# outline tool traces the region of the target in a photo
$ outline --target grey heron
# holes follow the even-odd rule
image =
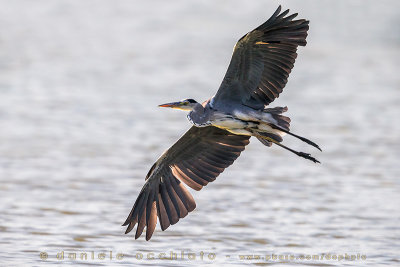
[[[199,190],[213,180],[238,158],[249,142],[250,137],[254,136],[266,146],[277,145],[286,149],[299,156],[315,162],[320,162],[309,154],[296,151],[281,144],[283,135],[289,134],[315,147],[320,150],[319,146],[313,142],[290,131],[290,119],[282,114],[287,111],[287,107],[267,107],[282,92],[297,56],[297,46],[305,46],[309,22],[304,19],[294,20],[297,14],[288,15],[289,10],[282,12],[280,5],[272,16],[264,23],[240,38],[234,47],[232,58],[223,80],[215,96],[201,104],[191,99],[160,105],[189,112],[187,116],[193,126],[171,147],[156,161],[147,174],[144,185],[130,213],[123,226],[127,226],[126,233],[130,232],[137,224],[135,239],[139,237],[146,226],[146,240],[150,239],[155,229],[158,218],[163,231],[195,209],[196,203],[184,184],[195,190]]]

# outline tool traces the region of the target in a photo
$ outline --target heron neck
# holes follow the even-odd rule
[[[194,107],[192,111],[188,114],[188,117],[191,122],[197,126],[198,125],[206,125],[210,118],[210,113],[208,108],[204,108],[201,104],[197,103]]]

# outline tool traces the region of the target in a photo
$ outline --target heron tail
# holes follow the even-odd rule
[[[287,130],[285,131],[289,131],[291,119],[289,117],[281,115],[283,113],[287,111],[288,109],[286,106],[284,107],[265,108],[262,112],[270,114],[274,120],[275,120],[277,125],[281,128]]]
[[[271,115],[273,119],[275,119],[276,123],[267,123],[271,128],[295,137],[308,144],[322,151],[320,147],[317,144],[306,138],[295,134],[291,132],[290,131],[290,122],[291,122],[290,118],[282,115],[280,115],[288,110],[287,106],[283,107],[266,108],[262,111]],[[279,142],[282,142],[278,140],[280,139],[272,138]]]
[[[262,111],[264,116],[261,124],[258,126],[256,131],[264,137],[258,137],[256,136],[259,141],[263,144],[270,147],[272,144],[272,142],[264,138],[265,137],[271,138],[274,141],[279,143],[283,141],[282,136],[284,135],[284,131],[278,130],[283,129],[288,132],[290,125],[290,118],[282,115],[280,115],[289,109],[286,107],[274,107],[272,108],[266,108]],[[277,125],[278,129],[273,127],[270,125]],[[274,121],[274,124],[269,122]]]

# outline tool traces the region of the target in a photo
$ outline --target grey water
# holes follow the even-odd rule
[[[228,0],[182,1],[133,1],[1,0],[0,11],[0,266],[39,266],[51,264],[102,265],[194,266],[265,265],[364,266],[399,265],[400,238],[400,74],[400,1],[250,1]],[[311,153],[323,163],[318,165],[298,157],[276,146],[266,147],[254,139],[234,164],[200,192],[191,191],[197,203],[195,211],[162,233],[158,225],[151,241],[134,240],[134,234],[124,235],[124,222],[144,182],[144,177],[154,161],[190,127],[185,114],[178,111],[157,108],[158,104],[188,98],[204,101],[215,93],[228,66],[234,44],[241,36],[269,18],[279,4],[311,22],[307,46],[298,49],[298,58],[284,91],[272,106],[288,106],[292,131],[307,137],[321,145],[323,153],[293,138],[285,137],[284,143],[290,147]]]

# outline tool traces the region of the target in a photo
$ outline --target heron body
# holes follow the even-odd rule
[[[163,230],[176,223],[196,208],[196,203],[184,184],[195,190],[200,190],[214,179],[234,162],[249,142],[250,137],[254,136],[264,145],[269,146],[275,144],[299,156],[315,162],[319,162],[309,154],[291,149],[281,143],[285,134],[290,135],[319,149],[317,144],[290,131],[290,119],[282,114],[287,111],[287,107],[268,107],[283,90],[296,58],[298,46],[305,46],[309,21],[302,19],[294,20],[297,14],[288,15],[289,10],[282,12],[280,5],[273,15],[265,22],[239,39],[235,46],[230,64],[223,80],[216,94],[210,99],[201,104],[191,98],[159,106],[188,111],[187,119],[194,125],[153,164],[145,179],[145,183],[128,217],[123,225],[127,225],[126,234],[137,225],[135,238],[139,237],[146,227],[146,241],[152,237],[158,219]]]
[[[274,118],[272,114],[264,110],[256,110],[249,107],[242,107],[239,109],[232,108],[232,109],[223,111],[213,108],[212,101],[207,101],[202,105],[196,102],[193,106],[193,110],[187,116],[189,120],[194,126],[199,127],[213,126],[230,132],[235,134],[252,136],[254,131],[268,132],[279,135],[285,135],[285,133],[281,131],[272,128],[268,124],[274,124],[279,125],[278,121]]]

